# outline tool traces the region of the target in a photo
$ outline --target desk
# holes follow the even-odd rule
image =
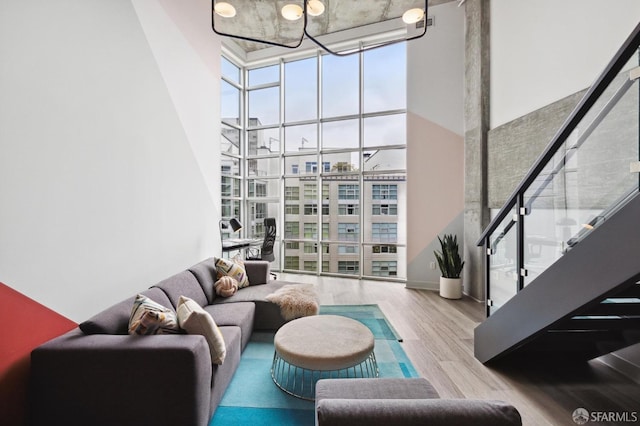
[[[222,241],[222,251],[226,252],[238,250],[243,250],[253,246],[261,246],[263,239],[254,239],[248,238],[244,239],[240,238],[229,238],[231,239],[226,239]]]

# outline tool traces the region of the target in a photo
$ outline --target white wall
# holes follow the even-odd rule
[[[110,0],[5,0],[0,3],[0,191],[0,281],[75,321],[82,321],[99,310],[209,256],[218,252],[217,230],[219,190],[219,164],[217,158],[219,138],[219,41],[209,30],[210,2],[201,0],[189,2],[206,17],[196,24],[208,38],[206,52],[196,52],[197,47],[179,30],[179,19],[170,16],[157,0],[116,1]],[[180,65],[166,70],[169,52],[158,47],[160,40],[179,53]],[[166,32],[161,38],[157,31],[161,25]]]
[[[435,16],[435,27],[429,27],[426,35],[422,38],[409,42],[407,49],[407,83],[408,87],[407,102],[407,193],[407,287],[438,289],[440,271],[430,267],[435,260],[433,251],[438,243],[437,236],[446,233],[455,233],[462,241],[463,229],[462,213],[464,206],[464,133],[463,124],[464,74],[464,8],[458,8],[456,1],[429,8],[429,15]]]
[[[640,15],[640,0],[618,0],[605,2],[597,0],[491,0],[491,129],[588,87],[592,84],[639,21]]]

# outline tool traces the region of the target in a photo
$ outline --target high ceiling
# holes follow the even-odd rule
[[[233,18],[222,18],[214,13],[214,26],[219,33],[239,35],[248,38],[274,41],[278,43],[293,47],[299,44],[304,26],[304,19],[289,21],[283,18],[280,12],[283,6],[292,3],[303,4],[302,0],[224,0],[234,5],[237,13]],[[307,31],[314,37],[329,34],[348,29],[399,18],[405,10],[417,7],[424,8],[424,0],[322,0],[326,8],[322,15],[315,17],[309,16]],[[270,47],[268,44],[236,39],[232,39],[246,54]],[[429,7],[459,0],[428,0]]]

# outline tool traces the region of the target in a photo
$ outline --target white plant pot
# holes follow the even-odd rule
[[[462,278],[450,278],[440,277],[440,296],[444,298],[451,299],[460,299],[462,296]]]

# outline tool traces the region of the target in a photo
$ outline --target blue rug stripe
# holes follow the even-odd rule
[[[221,406],[216,411],[211,425],[239,425],[262,426],[313,426],[315,423],[314,412],[309,410],[262,408],[225,407]]]
[[[401,340],[400,336],[397,332],[387,320],[384,314],[380,309],[379,306],[375,305],[322,305],[318,308],[320,314],[342,315],[359,321],[369,327],[373,333],[375,339],[383,338],[388,339]]]

